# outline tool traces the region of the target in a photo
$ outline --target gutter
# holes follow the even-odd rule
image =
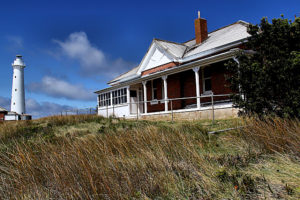
[[[239,48],[235,48],[223,53],[212,56],[202,59],[186,63],[185,64],[162,71],[145,76],[141,77],[140,76],[130,80],[123,82],[122,83],[115,86],[113,86],[100,90],[93,92],[97,94],[104,92],[120,88],[125,87],[129,85],[140,83],[143,81],[147,81],[159,76],[159,77],[165,75],[169,75],[177,73],[191,69],[196,66],[205,66],[213,63],[222,61],[226,60],[235,56],[238,51],[240,51],[240,49]]]
[[[214,54],[220,51],[224,51],[225,50],[230,49],[246,42],[247,42],[247,39],[240,39],[242,40],[238,40],[212,49],[207,50],[203,52],[198,53],[187,57],[186,58],[182,58],[178,59],[179,58],[173,59],[174,63],[175,62],[184,63],[192,61],[199,58],[207,56],[211,54]],[[139,75],[141,74],[137,74],[128,77],[122,80],[122,82],[118,82],[118,79],[115,83],[114,81],[112,86],[114,86],[115,84],[122,83],[123,83],[130,80],[130,79],[134,79],[141,76]],[[156,44],[160,48],[161,48],[160,46]]]

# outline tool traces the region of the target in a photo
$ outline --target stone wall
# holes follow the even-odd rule
[[[205,110],[200,110],[181,112],[173,112],[173,120],[198,120],[209,119],[209,120],[213,119],[213,114],[212,109],[207,109]],[[238,116],[238,109],[236,108],[217,108],[219,109],[214,109],[214,113],[215,119],[219,119],[234,118]],[[144,115],[140,116],[140,119],[151,120],[171,120],[172,118],[172,113],[158,113],[156,114],[148,115]]]

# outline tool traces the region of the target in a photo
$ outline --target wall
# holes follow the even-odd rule
[[[129,110],[129,106],[128,104],[124,104],[122,105],[115,105],[114,108],[111,106],[110,106],[106,108],[107,107],[102,107],[98,108],[98,115],[106,117],[108,116],[106,115],[111,116],[115,115],[117,117],[121,117],[128,116],[130,115]]]
[[[19,120],[19,116],[17,115],[5,115],[5,119],[6,121]]]
[[[0,122],[2,119],[3,121],[5,117],[5,113],[2,113],[1,111],[0,116]]]
[[[178,112],[174,112],[173,115],[173,120],[202,120],[206,119],[211,120],[213,119],[213,114],[212,109],[208,109],[204,110],[196,111]],[[238,117],[238,109],[230,107],[226,108],[223,108],[215,109],[214,112],[215,119],[225,119]],[[170,113],[160,113],[162,114],[144,115],[140,118],[142,119],[147,120],[171,120],[172,118],[172,114]]]
[[[195,74],[193,70],[189,70],[173,75],[169,75],[167,79],[168,91],[168,98],[196,97]],[[220,94],[230,94],[231,90],[227,86],[230,84],[226,80],[226,70],[223,62],[222,62],[207,66],[212,68],[211,80],[212,82],[212,91],[215,95]],[[189,105],[196,104],[196,98],[194,99],[180,100],[176,100],[172,102],[174,110],[179,109],[183,109]],[[147,104],[148,112],[155,112],[164,111],[164,103],[159,101],[157,102],[159,103],[152,105],[149,103]],[[158,101],[162,99],[162,86],[163,82],[161,78],[153,80],[157,82]],[[148,101],[152,99],[152,94],[151,81],[147,81],[147,99]],[[202,69],[199,70],[200,93],[203,94],[203,90]],[[211,102],[211,97],[201,98],[201,103]],[[214,97],[214,101],[216,101],[228,99],[228,97]],[[169,102],[168,106],[170,111],[171,105]]]

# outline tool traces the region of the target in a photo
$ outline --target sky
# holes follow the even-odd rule
[[[92,107],[97,107],[97,97],[93,92],[107,87],[107,82],[122,73],[138,65],[146,52],[154,37],[155,38],[178,42],[184,42],[194,38],[194,20],[197,16],[197,11],[201,11],[201,17],[207,19],[209,32],[240,20],[246,21],[257,25],[262,17],[279,18],[281,14],[290,19],[294,19],[295,15],[300,16],[300,0],[275,0],[271,1],[255,0],[178,0],[166,1],[162,0],[140,1],[128,1],[74,0],[70,1],[52,0],[41,0],[37,1],[29,0],[15,0],[13,1],[1,1],[0,8],[0,73],[1,77],[0,92],[0,106],[10,110],[10,105],[12,78],[12,69],[11,64],[17,54],[21,54],[26,64],[25,73],[26,112],[36,118],[44,116],[58,114],[64,110]]]

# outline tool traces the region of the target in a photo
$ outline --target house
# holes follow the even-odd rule
[[[7,110],[1,107],[0,108],[0,121],[9,121],[26,120],[31,120],[31,115],[23,114],[19,114],[15,112],[11,111],[7,111]]]
[[[154,39],[140,64],[129,71],[108,82],[110,87],[95,92],[98,96],[98,115],[108,116],[113,115],[120,117],[142,117],[154,115],[163,115],[169,113],[201,112],[210,109],[232,109],[232,104],[229,97],[232,92],[228,86],[226,79],[227,72],[224,63],[231,59],[233,59],[238,62],[235,58],[237,51],[241,51],[245,42],[250,35],[247,32],[248,23],[243,21],[239,21],[211,32],[207,33],[207,20],[201,18],[199,13],[195,23],[195,39],[182,43],[177,43],[158,39]]]
[[[32,118],[32,116],[27,114],[19,114],[13,111],[10,111],[6,113],[4,119],[6,121],[12,121],[27,120],[31,120]]]
[[[4,121],[5,117],[5,115],[9,112],[7,110],[1,107],[0,108],[0,121]]]

